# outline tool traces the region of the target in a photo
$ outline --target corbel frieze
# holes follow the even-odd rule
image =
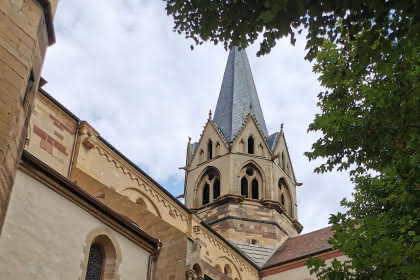
[[[229,247],[225,244],[214,237],[215,236],[206,230],[206,229],[199,225],[195,225],[194,227],[193,225],[193,234],[194,234],[199,238],[201,237],[200,236],[204,239],[208,241],[207,244],[211,244],[212,246],[217,248],[220,252],[221,250],[221,255],[223,255],[227,256],[242,269],[240,270],[246,271],[251,274],[257,279],[258,274],[257,273],[256,269],[252,267],[252,266],[245,262],[235,254],[233,252],[232,248]]]
[[[94,147],[98,152],[100,156],[104,157],[108,162],[113,164],[117,170],[121,173],[130,178],[130,180],[135,181],[137,186],[139,190],[143,192],[158,205],[160,206],[159,209],[167,209],[167,214],[175,218],[181,220],[185,225],[188,229],[188,219],[187,214],[183,213],[183,209],[179,209],[180,207],[178,206],[163,195],[145,180],[139,176],[138,172],[131,167],[127,166],[128,163],[122,162],[109,152],[108,152],[106,147],[102,147],[100,141],[96,141],[96,145]]]

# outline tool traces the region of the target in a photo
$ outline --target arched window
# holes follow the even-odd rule
[[[208,141],[207,154],[207,159],[209,160],[213,158],[213,145],[211,140]]]
[[[248,164],[241,170],[240,174],[241,182],[240,180],[241,186],[241,195],[246,198],[249,198],[257,200],[260,199],[262,193],[260,189],[262,186],[262,176],[258,169],[252,164]]]
[[[248,141],[248,153],[250,154],[254,154],[254,140],[252,136],[249,136]]]
[[[198,182],[195,197],[194,207],[198,207],[203,206],[212,202],[216,199],[221,196],[221,185],[220,174],[217,169],[213,167],[209,167],[202,176]]]
[[[278,184],[278,188],[279,186],[278,192],[279,196],[278,197],[279,201],[285,210],[285,211],[288,215],[292,216],[293,213],[292,208],[292,203],[293,203],[289,187],[285,179],[286,178],[280,178]]]
[[[193,269],[195,276],[194,280],[195,279],[202,279],[203,273],[201,268],[199,264],[197,264],[197,263],[193,265]]]
[[[248,198],[248,183],[247,178],[243,177],[241,180],[241,195],[246,198]]]
[[[96,235],[94,232],[92,235],[88,236],[87,247],[85,258],[82,268],[82,275],[79,279],[90,280],[108,280],[115,279],[118,274],[118,270],[120,262],[120,252],[116,250],[115,244],[111,239],[109,235],[105,234]]]
[[[282,152],[281,155],[281,167],[284,171],[285,168],[285,165],[284,152]]]
[[[99,244],[93,244],[90,249],[89,254],[87,267],[85,280],[101,280],[104,272],[104,266],[105,256],[103,247]]]
[[[220,181],[217,177],[214,181],[213,186],[213,199],[217,199],[220,195]]]
[[[259,199],[259,195],[258,182],[256,178],[255,177],[252,181],[252,199],[256,199],[257,200]]]
[[[199,161],[200,163],[204,161],[204,152],[201,148],[199,155]]]
[[[210,192],[209,188],[210,188],[209,184],[206,183],[204,186],[203,190],[202,205],[205,205],[209,203],[210,197]]]
[[[263,156],[265,156],[264,151],[263,145],[261,144],[259,144],[258,147],[258,155]]]
[[[241,139],[239,143],[240,145],[240,152],[245,153],[245,143],[243,139]]]
[[[232,275],[232,270],[230,266],[228,265],[230,264],[226,264],[224,267],[224,274],[228,276],[229,277],[233,276]]]
[[[215,156],[219,156],[220,154],[220,144],[218,141],[216,144],[215,152]]]

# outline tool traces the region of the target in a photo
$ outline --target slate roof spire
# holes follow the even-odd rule
[[[231,142],[242,126],[245,119],[249,112],[254,115],[261,131],[267,140],[268,132],[254,82],[246,53],[244,49],[240,50],[234,46],[230,51],[227,62],[220,92],[213,119],[224,135],[226,139]]]

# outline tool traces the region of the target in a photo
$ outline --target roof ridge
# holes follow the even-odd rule
[[[333,226],[329,226],[327,227],[326,227],[319,229],[309,232],[308,232],[304,234],[289,238],[286,240],[298,238],[311,234],[324,230],[333,228],[331,227]]]

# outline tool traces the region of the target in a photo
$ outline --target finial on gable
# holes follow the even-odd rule
[[[281,129],[280,129],[282,132],[283,128],[284,123],[281,123]]]
[[[209,118],[207,119],[211,120],[212,116],[212,112],[210,108],[209,113]]]
[[[188,144],[192,143],[191,142],[191,138],[192,137],[188,136]]]

